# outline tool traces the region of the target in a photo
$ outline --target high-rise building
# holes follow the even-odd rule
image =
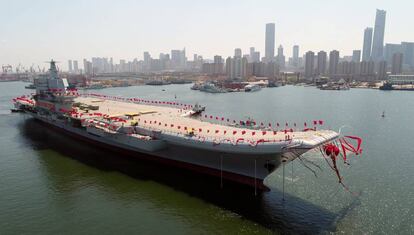
[[[72,64],[72,60],[68,60],[68,72],[72,72],[73,71]]]
[[[171,66],[175,69],[183,69],[185,68],[186,60],[185,52],[185,48],[182,50],[171,50]]]
[[[372,38],[373,29],[369,27],[364,30],[364,37],[362,55],[362,61],[369,61],[371,57]]]
[[[321,75],[325,74],[326,70],[327,54],[325,51],[319,51],[317,55],[317,74],[319,75]]]
[[[78,62],[79,61],[75,60],[73,62],[73,68],[75,73],[79,73]]]
[[[387,43],[385,44],[384,53],[384,59],[390,64],[392,64],[393,55],[396,53],[402,52],[402,48],[401,44],[397,44]]]
[[[312,78],[314,74],[314,59],[315,55],[313,51],[307,51],[305,55],[305,78]]]
[[[361,60],[361,51],[359,50],[353,50],[352,61],[353,62],[360,62]]]
[[[403,64],[410,66],[413,70],[414,68],[414,42],[402,42],[401,44],[403,55],[404,53],[404,58]]]
[[[377,79],[382,80],[386,79],[387,75],[387,62],[383,60],[379,62],[378,62]]]
[[[150,70],[151,60],[151,56],[149,52],[144,52],[143,56],[144,58],[144,70],[148,71]]]
[[[360,74],[366,76],[370,76],[374,74],[374,62],[372,61],[362,61],[361,64],[360,70]]]
[[[329,75],[333,75],[337,74],[337,70],[339,61],[339,52],[340,51],[334,50],[330,52],[329,57]]]
[[[280,68],[284,68],[285,66],[285,60],[286,62],[283,50],[283,46],[281,44],[278,48],[278,52],[277,57],[278,64]]]
[[[242,55],[242,50],[240,48],[236,48],[234,51],[234,57],[240,57],[241,59]]]
[[[392,63],[391,70],[391,74],[395,75],[397,74],[401,74],[402,72],[403,57],[404,57],[403,53],[394,53],[392,57]]]
[[[253,57],[254,57],[255,49],[254,47],[250,47],[249,61],[250,63],[254,62]]]
[[[298,45],[294,45],[293,48],[292,59],[292,63],[294,67],[297,67],[299,64],[299,47]]]
[[[91,62],[86,60],[87,59],[83,59],[84,68],[84,72],[86,75],[90,75],[94,74],[94,73],[93,69],[92,64]]]
[[[372,50],[371,56],[374,61],[379,61],[383,59],[384,36],[385,29],[386,11],[377,9],[375,21],[375,25],[374,32]]]
[[[254,47],[250,47],[250,51],[248,52],[250,52],[248,56],[248,62],[251,63],[259,62],[260,60],[260,52],[254,50],[256,49]]]
[[[267,24],[266,24],[265,43],[265,56],[266,62],[268,62],[273,61],[274,57],[275,41],[275,24],[273,23],[269,23]]]

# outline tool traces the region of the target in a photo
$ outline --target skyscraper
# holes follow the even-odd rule
[[[401,44],[386,43],[384,49],[384,59],[390,64],[392,64],[393,57],[394,53],[402,52],[402,48]]]
[[[317,74],[319,75],[321,75],[325,74],[326,70],[327,53],[324,51],[319,51],[317,55]]]
[[[277,60],[280,67],[280,68],[284,68],[285,66],[285,58],[282,45],[281,44],[278,48]]]
[[[312,78],[314,69],[314,56],[315,58],[314,52],[310,51],[307,51],[305,55],[305,78]]]
[[[352,61],[353,62],[360,62],[361,58],[361,51],[359,50],[353,50]]]
[[[379,62],[378,62],[377,79],[382,80],[386,79],[387,75],[387,62],[383,60]]]
[[[362,57],[362,61],[369,61],[371,57],[371,51],[372,41],[372,37],[373,29],[369,27],[364,30],[364,39],[363,46]]]
[[[234,57],[240,57],[241,59],[242,55],[242,50],[240,48],[236,48],[234,51]]]
[[[372,51],[371,55],[373,60],[375,61],[379,61],[384,58],[383,57],[384,38],[385,24],[386,15],[386,11],[377,9],[375,22],[374,35],[373,40]]]
[[[272,61],[274,57],[275,41],[275,24],[273,23],[269,23],[267,24],[266,25],[265,44],[265,56],[266,62],[268,62]]]
[[[392,57],[392,61],[391,74],[395,75],[397,74],[401,74],[402,72],[403,57],[404,57],[402,53],[394,53]]]
[[[254,58],[253,60],[254,57],[255,49],[254,47],[250,47],[249,62],[254,62]]]
[[[414,68],[414,42],[402,42],[401,44],[403,55],[404,53],[403,63],[407,65],[411,66],[411,68]]]
[[[68,60],[68,72],[72,72],[73,68],[72,67],[72,60]]]
[[[78,61],[76,60],[74,60],[73,63],[73,68],[75,73],[78,73],[79,71],[78,65]]]
[[[337,74],[337,70],[339,61],[339,51],[335,50],[334,50],[330,52],[329,59],[329,75],[333,75]]]
[[[296,67],[298,66],[299,62],[299,47],[298,45],[294,45],[293,48],[292,58],[293,66]]]

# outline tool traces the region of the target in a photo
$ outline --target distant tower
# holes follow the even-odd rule
[[[293,51],[292,58],[293,66],[296,67],[299,65],[299,47],[298,45],[294,45],[293,47]]]
[[[368,27],[364,31],[364,39],[363,46],[362,57],[362,61],[369,61],[371,57],[371,51],[372,41],[372,37],[373,29]]]
[[[377,9],[375,23],[374,35],[373,40],[372,51],[371,55],[373,60],[375,61],[379,61],[383,59],[384,36],[385,26],[386,15],[386,11]]]
[[[317,74],[319,75],[321,75],[325,74],[326,70],[327,54],[325,51],[319,51],[317,55]]]
[[[313,74],[314,68],[314,59],[315,55],[314,52],[310,51],[307,51],[305,55],[305,78],[312,78],[314,73]]]
[[[242,55],[242,50],[240,48],[236,48],[234,51],[234,57],[240,57],[241,59]]]
[[[76,60],[74,60],[73,63],[73,68],[75,73],[79,73],[78,61]]]
[[[391,74],[395,75],[397,74],[401,74],[402,72],[403,57],[403,53],[394,53],[392,57],[392,61]]]
[[[360,62],[361,58],[361,51],[359,50],[353,50],[352,61],[353,62]]]
[[[377,77],[379,80],[383,80],[386,79],[387,75],[387,62],[383,60],[379,62],[378,63]]]
[[[265,56],[266,62],[268,62],[272,61],[274,57],[275,41],[275,24],[273,23],[269,23],[267,24],[266,25],[265,44]]]
[[[73,71],[72,64],[72,60],[68,60],[68,72],[72,72]]]
[[[280,67],[280,68],[284,68],[285,66],[285,58],[283,50],[283,46],[281,44],[278,48],[278,52],[277,57],[278,63]]]
[[[339,52],[340,51],[334,50],[330,52],[329,57],[329,75],[333,75],[337,74],[337,70],[339,61]]]

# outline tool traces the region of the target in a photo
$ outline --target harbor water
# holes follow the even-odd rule
[[[414,234],[414,159],[413,155],[414,123],[414,93],[365,89],[352,89],[348,91],[322,91],[312,87],[287,86],[275,88],[267,88],[257,92],[212,94],[190,90],[191,85],[141,86],[103,89],[89,92],[118,96],[206,105],[207,114],[238,120],[247,120],[248,116],[259,122],[289,124],[297,123],[298,128],[314,120],[324,120],[324,127],[339,130],[342,134],[356,135],[363,138],[363,155],[350,157],[350,166],[345,166],[339,160],[340,170],[349,191],[338,184],[338,179],[317,151],[306,154],[303,161],[297,160],[285,166],[285,178],[281,167],[265,181],[273,190],[255,195],[254,190],[226,182],[220,187],[220,180],[169,167],[142,161],[91,146],[51,129],[23,114],[10,112],[12,98],[32,92],[24,89],[25,82],[3,82],[0,86],[0,234],[241,234],[323,234],[327,233],[350,234]],[[283,178],[285,182],[285,193],[283,194]]]

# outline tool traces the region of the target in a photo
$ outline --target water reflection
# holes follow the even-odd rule
[[[224,188],[220,189],[220,183],[218,179],[183,170],[143,161],[88,145],[65,135],[55,130],[50,129],[34,119],[27,119],[19,124],[20,131],[28,145],[39,151],[41,164],[43,166],[48,179],[57,190],[70,193],[76,191],[79,185],[87,183],[90,177],[100,180],[98,176],[90,173],[80,174],[76,179],[65,173],[66,165],[58,163],[60,156],[47,157],[48,152],[43,150],[52,150],[64,156],[76,160],[101,171],[106,172],[114,171],[123,173],[140,181],[150,183],[142,185],[148,185],[152,182],[166,186],[238,214],[267,228],[284,233],[319,233],[325,231],[334,231],[337,220],[344,216],[350,208],[355,207],[355,203],[338,214],[333,213],[320,207],[314,205],[292,195],[286,194],[283,202],[280,191],[275,190],[255,196],[253,189],[228,182],[224,182]],[[128,198],[134,201],[136,188],[117,187],[123,183],[102,180],[100,186],[113,197]],[[153,187],[139,187],[141,193],[149,195],[145,199],[156,205],[162,206],[161,200],[168,195],[159,195],[152,191]],[[171,208],[179,211],[181,208]]]

